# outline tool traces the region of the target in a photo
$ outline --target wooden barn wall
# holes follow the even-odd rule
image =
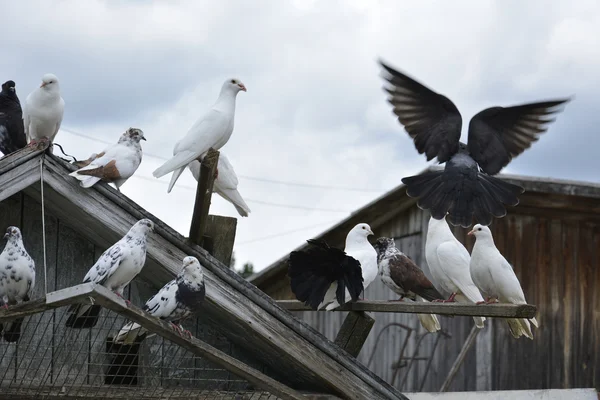
[[[525,293],[527,301],[538,306],[540,329],[534,330],[534,342],[524,338],[516,340],[509,334],[505,321],[489,318],[449,389],[453,391],[600,387],[600,297],[596,290],[600,285],[600,226],[576,215],[546,216],[541,211],[539,216],[512,214],[493,222],[491,228],[498,248],[513,265]],[[399,360],[407,331],[396,324],[402,324],[414,330],[401,357],[412,357],[419,338],[425,332],[415,315],[377,313],[375,325],[358,358],[364,364],[388,382],[405,391],[420,390],[424,380],[423,391],[438,391],[446,377],[473,325],[473,319],[466,317],[439,317],[442,328],[451,338],[441,337],[434,352],[436,335],[427,334],[420,345],[415,362],[406,377],[407,360]],[[429,276],[424,250],[429,214],[415,207],[375,231],[375,237],[386,236],[395,237],[397,246],[417,262]],[[334,339],[347,313],[303,312],[296,314],[330,339]],[[372,300],[393,299],[397,297],[377,279],[366,291],[366,298]],[[267,292],[276,298],[293,298],[286,278]],[[468,230],[456,226],[453,233],[471,250],[475,239],[466,235]],[[433,353],[434,358],[426,377],[427,359]],[[396,372],[394,366],[404,366]]]
[[[94,354],[105,351],[104,339],[97,339],[101,334],[91,331],[69,329],[64,326],[66,306],[54,312],[47,312],[31,317],[18,345],[4,345],[6,350],[0,354],[0,379],[14,376],[35,385],[41,383],[42,376],[50,376],[57,379],[75,377],[71,384],[85,383],[88,378],[99,375],[101,367],[90,360],[97,360]],[[47,291],[52,291],[80,284],[88,270],[105,249],[96,246],[65,224],[46,212],[46,227]],[[37,201],[21,192],[0,202],[0,231],[11,225],[20,227],[24,240],[24,245],[36,264],[36,281],[32,299],[43,297],[45,281],[43,263],[41,207]],[[230,342],[218,328],[200,317],[183,324],[195,336],[256,368],[277,378],[277,374],[256,360],[248,356],[245,350]],[[182,366],[198,368],[195,387],[216,390],[239,390],[249,388],[248,383],[216,365],[196,357],[193,365]],[[125,290],[125,297],[140,308],[159,288],[137,278]],[[88,340],[90,344],[88,352],[76,354],[65,352],[39,357],[38,350],[66,343],[75,333],[77,341]],[[41,359],[40,364],[23,369],[23,360]],[[145,365],[159,365],[163,361],[141,356]],[[51,325],[51,336],[39,329],[30,329],[29,327],[41,327]],[[124,320],[114,322],[115,331],[123,325]],[[46,380],[45,385],[52,384]]]

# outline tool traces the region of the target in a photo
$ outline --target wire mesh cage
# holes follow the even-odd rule
[[[78,329],[65,326],[69,316],[67,305],[55,308],[49,307],[24,317],[17,341],[0,340],[0,395],[16,399],[64,398],[159,399],[219,398],[226,399],[277,399],[278,397],[267,392],[254,389],[250,382],[233,374],[219,365],[150,330],[147,335],[138,337],[132,344],[116,343],[114,339],[119,331],[129,320],[116,311],[102,308],[95,327]],[[15,318],[5,314],[0,321],[6,327],[16,322]]]

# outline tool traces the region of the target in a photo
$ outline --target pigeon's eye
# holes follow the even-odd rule
[[[237,83],[236,82],[235,79],[232,79],[231,82],[233,84]]]
[[[481,226],[479,229],[478,227],[478,231],[482,231],[482,230]]]

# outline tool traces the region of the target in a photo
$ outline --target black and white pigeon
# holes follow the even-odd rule
[[[27,144],[26,136],[24,132],[23,118],[21,105],[17,95],[14,81],[10,80],[2,84],[2,90],[0,93],[0,151],[5,155],[9,154],[25,147]]]
[[[9,226],[4,236],[7,240],[7,244],[0,255],[0,303],[5,309],[9,306],[28,301],[35,285],[35,265],[33,260],[27,252],[24,246],[21,233],[18,227]],[[17,342],[20,336],[21,326],[24,320],[22,317],[7,323],[0,324],[0,332],[7,342]]]
[[[495,245],[491,231],[487,226],[476,224],[468,235],[475,235],[476,241],[471,254],[470,267],[471,276],[475,284],[486,298],[485,302],[479,302],[486,304],[497,301],[501,303],[518,304],[527,304],[523,290],[517,277],[511,265],[499,251]],[[533,340],[533,335],[530,323],[539,328],[536,318],[526,319],[506,318],[511,334],[516,338],[523,336]]]
[[[140,141],[145,139],[142,129],[130,128],[122,134],[117,143],[108,147],[98,154],[94,154],[87,160],[77,163],[80,169],[69,174],[81,181],[80,185],[85,188],[89,188],[99,181],[114,183],[118,191],[120,191],[120,187],[135,173],[141,163],[143,153]]]
[[[23,109],[24,130],[30,146],[36,145],[38,140],[44,142],[48,142],[52,143],[60,128],[63,119],[65,102],[61,96],[58,78],[52,74],[45,74],[42,78],[42,82],[39,88],[37,88],[27,96]]]
[[[238,179],[233,167],[223,152],[220,152],[217,167],[219,172],[214,180],[213,191],[231,203],[242,217],[247,217],[250,212],[250,209],[237,189],[238,183]],[[188,166],[188,167],[197,182],[200,178],[201,166],[200,161],[194,159]]]
[[[177,180],[188,164],[204,155],[211,147],[218,150],[227,143],[233,132],[237,94],[241,91],[246,92],[246,86],[238,79],[227,79],[223,84],[218,98],[214,105],[201,117],[194,124],[183,138],[175,144],[173,151],[173,157],[167,161],[153,172],[154,177],[159,178],[173,171],[167,192],[171,191]]]
[[[185,332],[190,335],[189,331],[184,331],[180,324],[184,320],[190,317],[199,311],[204,300],[205,294],[205,283],[201,264],[195,257],[190,256],[183,258],[183,268],[176,278],[165,285],[152,297],[145,303],[143,310],[153,316],[171,323],[178,332]],[[122,327],[113,342],[128,344],[138,343],[146,337],[147,331],[137,323],[131,322]]]
[[[551,116],[562,109],[558,107],[570,100],[564,99],[525,104],[509,107],[492,107],[479,112],[469,121],[468,144],[460,143],[462,118],[456,106],[446,97],[431,90],[413,79],[380,61],[384,78],[390,85],[384,88],[390,95],[388,100],[393,106],[394,113],[414,141],[415,146],[421,155],[425,153],[428,161],[436,157],[439,163],[446,163],[444,171],[432,171],[419,175],[403,178],[409,196],[418,198],[418,206],[431,212],[432,216],[438,220],[446,217],[453,226],[471,227],[473,216],[479,224],[489,225],[494,217],[500,218],[506,215],[505,205],[514,206],[518,204],[518,196],[524,192],[523,188],[492,176],[497,174],[514,158],[531,146],[555,119]]]
[[[372,245],[368,242],[367,237],[373,233],[368,224],[360,223],[350,230],[346,239],[346,246],[344,251],[329,246],[323,240],[308,240],[309,246],[306,250],[291,252],[288,264],[288,271],[291,281],[291,288],[297,299],[313,309],[322,309],[331,310],[350,301],[356,301],[361,293],[373,282],[377,275],[377,254]]]
[[[374,245],[377,255],[379,276],[384,284],[395,293],[401,296],[398,302],[408,298],[412,301],[426,301],[443,300],[444,298],[438,291],[412,259],[396,248],[394,240],[390,238],[383,237],[378,239]],[[442,328],[437,317],[433,314],[417,314],[422,326],[429,332],[436,332]]]
[[[135,223],[124,237],[104,252],[84,277],[83,283],[92,282],[105,287],[119,296],[123,297],[124,288],[139,274],[145,264],[148,233],[154,230],[154,223],[148,219],[142,219]],[[68,311],[70,315],[66,323],[67,327],[79,329],[93,327],[97,323],[101,307],[96,305],[82,304],[73,304]]]

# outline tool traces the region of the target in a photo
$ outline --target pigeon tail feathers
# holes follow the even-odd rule
[[[174,171],[171,178],[167,191],[167,193],[170,193],[176,182],[182,173],[185,169],[185,166]]]
[[[65,326],[75,329],[80,329],[91,328],[95,326],[98,322],[99,316],[101,310],[101,306],[95,305],[74,304],[69,308],[68,312],[70,313],[69,317],[66,322]]]
[[[154,171],[153,174],[154,177],[159,178],[165,175],[178,169],[183,169],[192,161],[198,158],[203,153],[199,154],[195,152],[187,150],[184,150],[175,155],[161,166]]]

